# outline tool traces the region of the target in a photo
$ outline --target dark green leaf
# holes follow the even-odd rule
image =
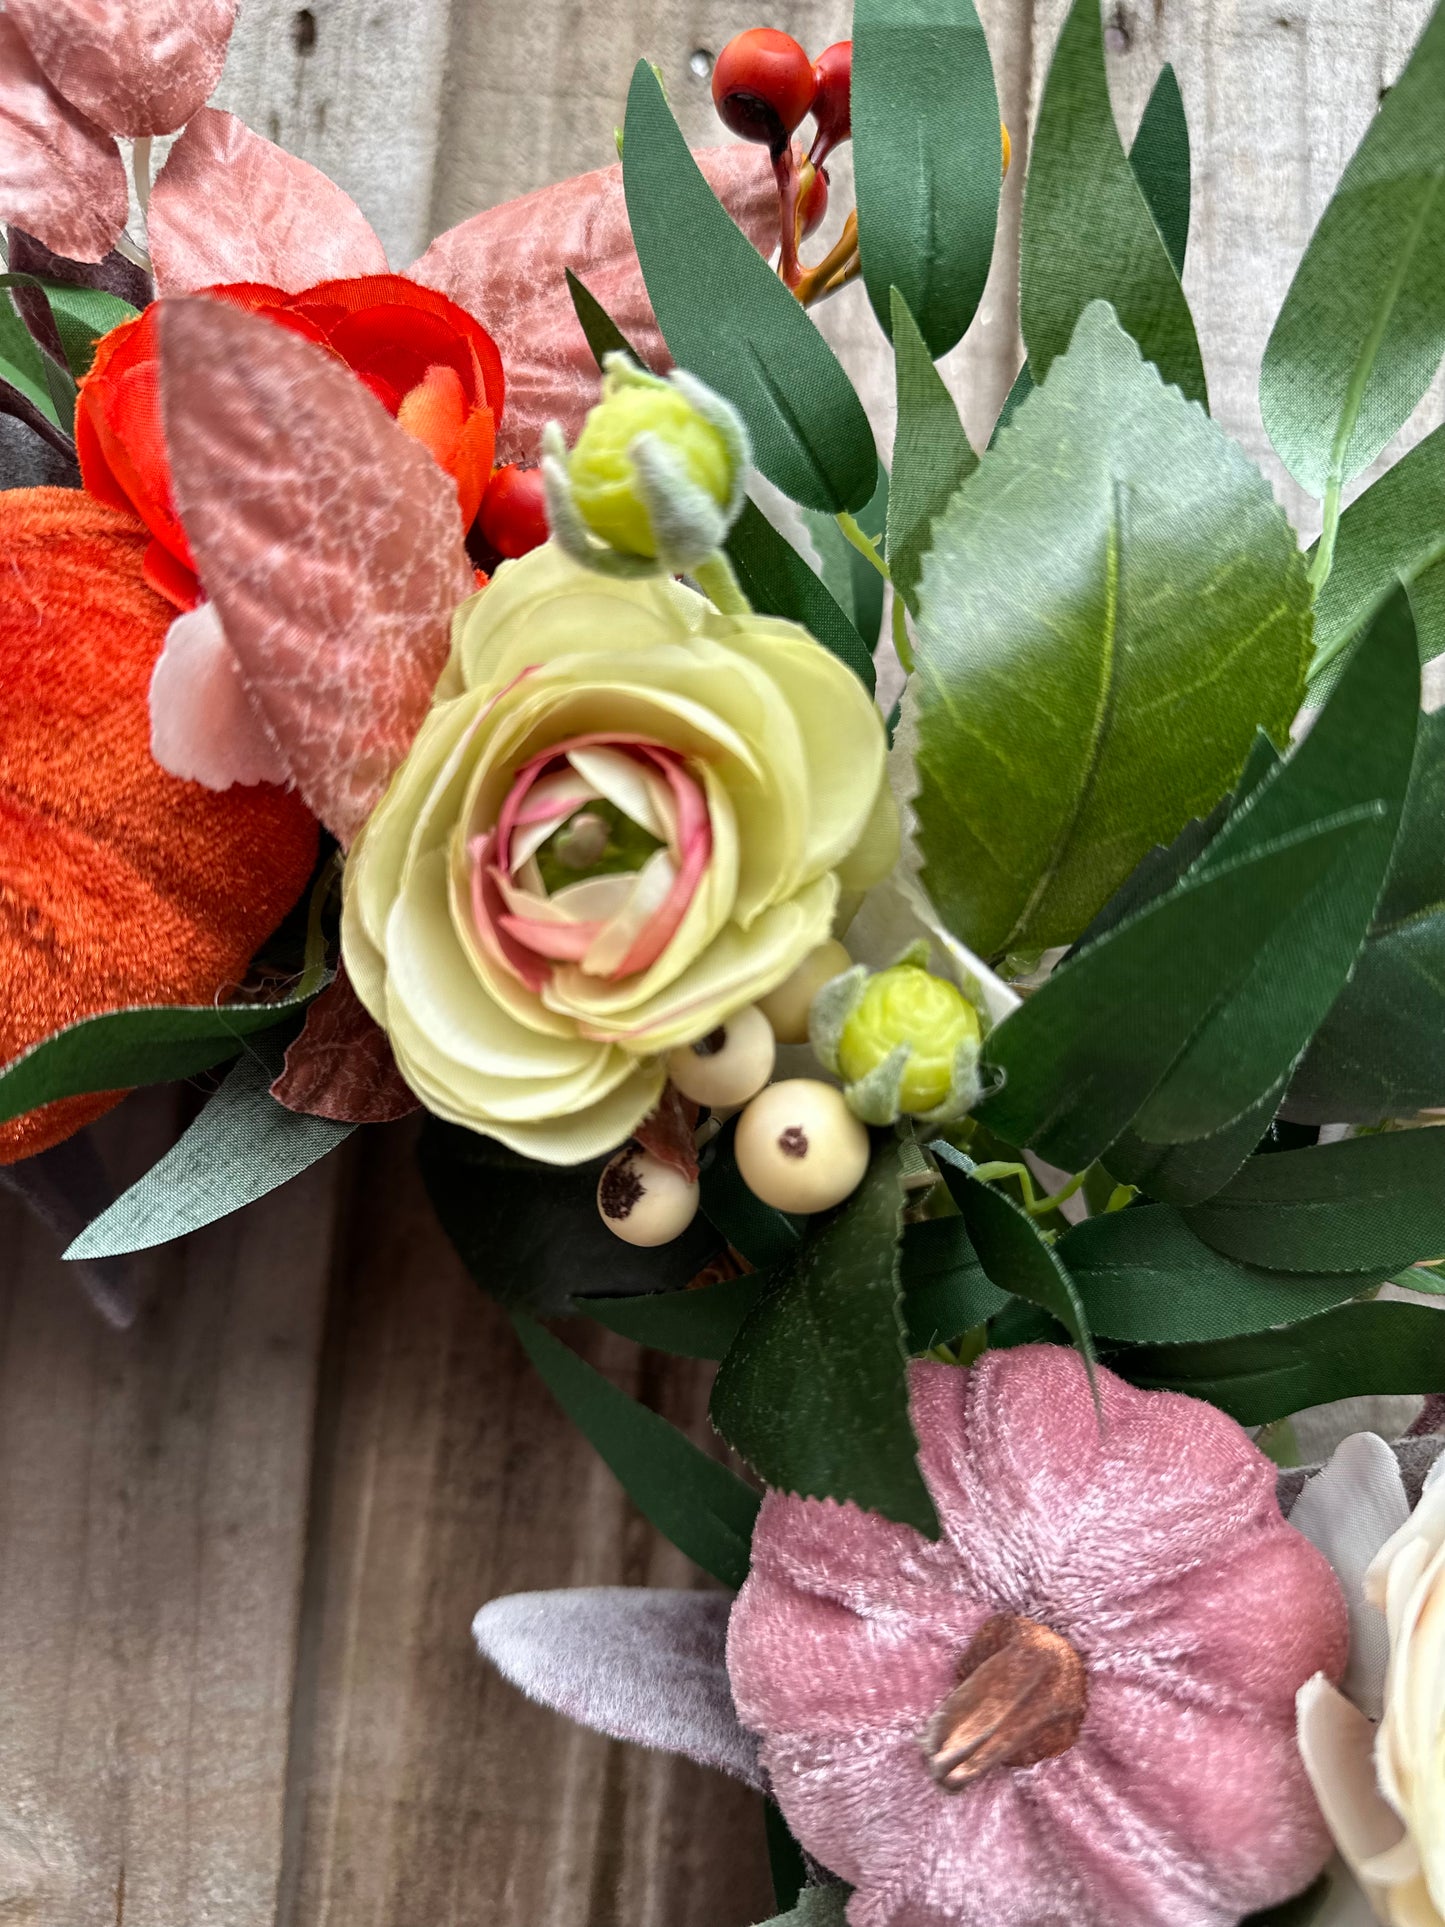
[[[1296,1272],[1359,1272],[1381,1280],[1417,1261],[1445,1256],[1445,1130],[1425,1129],[1375,1134],[1251,1160],[1211,1200],[1184,1213],[1190,1228],[1213,1247],[1244,1263]]]
[[[677,1356],[720,1361],[726,1355],[752,1308],[769,1286],[769,1275],[755,1272],[697,1288],[614,1297],[590,1296],[579,1301],[577,1308],[615,1332],[635,1342]]]
[[[805,1495],[845,1499],[937,1536],[937,1517],[916,1463],[916,1442],[908,1412],[904,1337],[900,1306],[898,1245],[901,1202],[896,1145],[877,1154],[858,1192],[775,1273],[770,1290],[752,1311],[716,1378],[711,1407],[715,1425],[770,1486]]]
[[[576,274],[568,267],[566,278],[574,309],[589,347],[600,371],[606,354],[621,351],[641,367],[643,360],[606,311]]]
[[[744,593],[759,613],[780,616],[800,623],[821,643],[850,667],[871,693],[876,680],[872,658],[859,633],[831,593],[796,550],[749,498],[727,539],[726,548]]]
[[[120,1090],[187,1077],[238,1056],[246,1039],[284,1022],[304,1010],[313,993],[264,1002],[189,1006],[134,1007],[105,1013],[75,1023],[45,1039],[0,1070],[0,1123],[60,1098],[94,1092]]]
[[[864,279],[879,324],[891,334],[890,290],[899,289],[935,359],[961,340],[977,308],[991,264],[1002,175],[1002,149],[999,107],[988,46],[972,0],[854,0],[851,108],[859,246]]]
[[[1034,391],[1036,386],[1029,364],[1026,360],[1018,373],[1001,408],[990,437],[990,449],[994,446],[1002,430],[1010,425],[1017,411]]]
[[[844,534],[836,518],[814,509],[801,510],[818,557],[820,578],[859,633],[870,653],[880,640],[884,601],[884,579],[881,573]],[[857,525],[867,535],[881,538],[885,530],[889,496],[889,475],[880,462],[878,486],[868,504],[856,516]]]
[[[418,1161],[428,1196],[440,1223],[475,1281],[503,1304],[545,1315],[566,1311],[591,1294],[614,1296],[681,1289],[719,1254],[723,1240],[700,1215],[677,1241],[651,1250],[628,1245],[608,1231],[596,1206],[596,1190],[605,1157],[569,1169],[539,1164],[475,1132],[427,1118],[418,1147]]]
[[[1021,238],[1020,296],[1022,329],[1033,374],[1041,382],[1054,359],[1067,349],[1080,315],[1096,299],[1112,303],[1124,328],[1164,377],[1194,401],[1207,402],[1205,378],[1193,321],[1168,249],[1121,143],[1109,98],[1099,0],[1075,0],[1058,40],[1043,94],[1027,179]]]
[[[796,1255],[809,1229],[810,1220],[785,1214],[764,1203],[740,1178],[734,1154],[736,1120],[730,1120],[701,1159],[701,1205],[704,1213],[729,1244],[759,1271]]]
[[[1360,1294],[1367,1286],[1357,1273],[1334,1278],[1307,1271],[1264,1271],[1237,1264],[1208,1245],[1188,1227],[1187,1216],[1162,1203],[1131,1208],[1090,1218],[1063,1237],[1058,1252],[1073,1278],[1092,1329],[1102,1338],[1154,1343],[1221,1339],[1299,1321]]]
[[[1445,242],[1445,130],[1445,11],[1437,10],[1352,158],[1305,251],[1267,345],[1261,373],[1260,400],[1266,430],[1285,465],[1303,486],[1316,496],[1332,496],[1377,455],[1422,399],[1445,350],[1445,287],[1438,268]]]
[[[1191,160],[1189,134],[1182,96],[1172,65],[1166,64],[1161,70],[1140,123],[1130,155],[1130,165],[1166,247],[1176,274],[1182,276],[1186,255],[1191,203]]]
[[[1066,1266],[1025,1212],[999,1189],[972,1176],[960,1154],[942,1140],[929,1145],[948,1190],[958,1206],[970,1240],[987,1277],[995,1287],[1040,1308],[1062,1324],[1092,1369],[1094,1354],[1086,1313]]]
[[[1208,418],[1165,387],[1101,303],[1084,314],[1074,345],[937,522],[918,597],[917,675],[921,839],[930,894],[950,928],[984,957],[1074,940],[1147,851],[1208,811],[1237,778],[1261,724],[1285,740],[1303,688],[1309,641],[1309,595],[1294,536],[1260,473]]]
[[[1429,1393],[1445,1388],[1445,1319],[1435,1307],[1396,1302],[1349,1302],[1300,1323],[1251,1335],[1203,1343],[1131,1347],[1107,1356],[1109,1367],[1139,1386],[1183,1392],[1212,1402],[1245,1425],[1264,1424],[1319,1404],[1349,1397]]]
[[[1239,1118],[1219,1132],[1178,1144],[1154,1144],[1127,1130],[1105,1152],[1110,1171],[1122,1182],[1132,1184],[1152,1197],[1177,1205],[1193,1205],[1211,1196],[1232,1177],[1265,1135],[1277,1108],[1288,1078],[1282,1078]]]
[[[1007,1295],[990,1282],[974,1250],[961,1215],[910,1224],[904,1228],[901,1251],[901,1275],[904,1314],[909,1348],[914,1353],[926,1351],[939,1342],[949,1343],[996,1314],[1007,1301]]]
[[[949,391],[939,375],[903,297],[893,289],[893,340],[896,368],[898,414],[887,530],[887,557],[894,587],[911,610],[916,610],[916,593],[924,556],[931,546],[933,523],[978,464]]]
[[[564,1411],[589,1440],[641,1512],[679,1549],[722,1583],[738,1588],[747,1576],[752,1532],[759,1504],[758,1496],[728,1468],[711,1458],[663,1418],[626,1395],[544,1327],[522,1312],[513,1312],[514,1325],[527,1354]]]
[[[748,425],[756,464],[784,493],[807,505],[834,512],[861,508],[876,488],[877,456],[867,416],[839,362],[801,305],[727,216],[693,159],[650,66],[639,60],[629,92],[624,140],[623,177],[628,213],[645,283],[664,338],[675,359],[731,401]]]
[[[38,409],[54,426],[61,427],[61,415],[55,405],[46,371],[47,360],[17,312],[8,294],[0,294],[0,379],[12,386]]]
[[[1151,848],[1077,939],[1069,954],[1076,955],[1176,886],[1221,827],[1228,814],[1231,800],[1225,798],[1206,819],[1191,818],[1171,843]]]
[[[797,1908],[808,1878],[808,1862],[775,1801],[769,1798],[764,1801],[765,1824],[771,1876],[776,1904],[785,1910]]]
[[[89,1260],[152,1248],[219,1220],[281,1186],[337,1147],[355,1126],[289,1110],[270,1095],[269,1086],[282,1067],[283,1048],[263,1040],[248,1051],[174,1147],[73,1242],[64,1254],[69,1260]]]

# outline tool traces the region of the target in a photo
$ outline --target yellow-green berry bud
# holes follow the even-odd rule
[[[614,389],[589,414],[569,460],[569,471],[575,505],[592,532],[615,549],[652,559],[657,555],[657,541],[649,511],[638,488],[638,472],[631,448],[640,435],[656,437],[680,465],[689,480],[704,491],[721,510],[728,504],[732,490],[732,461],[724,439],[677,390],[660,383],[655,387],[627,386]]]
[[[870,977],[846,1017],[837,1046],[838,1069],[851,1086],[866,1078],[903,1046],[907,1051],[896,1096],[900,1111],[913,1115],[935,1111],[949,1097],[960,1045],[980,1043],[980,1026],[976,1010],[953,984],[913,964],[899,964]]]

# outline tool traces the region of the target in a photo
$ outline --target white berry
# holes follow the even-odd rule
[[[775,1042],[771,1027],[759,1008],[749,1005],[734,1013],[727,1021],[693,1044],[670,1051],[667,1062],[670,1079],[684,1097],[713,1109],[743,1105],[767,1084],[775,1064]]]
[[[807,1043],[810,1009],[814,998],[823,985],[848,970],[852,964],[851,956],[840,942],[830,939],[808,954],[787,979],[759,1001],[759,1007],[767,1018],[779,1043],[790,1045]]]
[[[836,1088],[813,1079],[789,1079],[771,1085],[752,1100],[739,1118],[735,1140],[736,1165],[747,1186],[764,1202],[788,1213],[807,1214],[829,1209],[850,1195],[862,1180],[871,1153],[868,1133]]]
[[[607,1228],[622,1240],[634,1246],[653,1247],[671,1243],[689,1227],[699,1206],[699,1185],[687,1179],[681,1171],[633,1145],[625,1148],[610,1160],[600,1176],[597,1195],[599,1211]]]

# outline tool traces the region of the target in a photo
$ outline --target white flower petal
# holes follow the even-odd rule
[[[1340,1580],[1350,1613],[1351,1651],[1343,1688],[1371,1719],[1382,1714],[1389,1638],[1384,1616],[1364,1595],[1365,1574],[1381,1549],[1404,1524],[1410,1512],[1396,1457],[1386,1443],[1373,1433],[1359,1433],[1342,1442],[1323,1471],[1307,1482],[1290,1515],[1290,1521],[1330,1562]]]
[[[1398,1846],[1404,1833],[1401,1823],[1379,1792],[1374,1771],[1375,1726],[1320,1673],[1301,1686],[1297,1698],[1298,1741],[1302,1758],[1322,1812],[1344,1860],[1364,1888],[1381,1921],[1390,1919],[1380,1904],[1381,1894],[1361,1878],[1362,1864]]]

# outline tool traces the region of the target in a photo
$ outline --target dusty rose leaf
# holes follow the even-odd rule
[[[291,779],[288,765],[249,691],[247,681],[222,629],[214,604],[205,602],[175,618],[169,629],[150,683],[151,750],[158,764],[172,775],[218,790],[264,782],[285,783]]]
[[[325,280],[387,272],[386,256],[379,240],[350,197],[314,167],[258,135],[229,113],[205,107],[196,115],[174,147],[155,184],[148,214],[149,245],[158,286],[163,294],[185,293],[222,282],[257,281],[295,293]]]
[[[22,225],[53,250],[78,260],[99,261],[107,252],[126,222],[129,201],[125,169],[114,140],[55,90],[37,64],[11,11],[0,15],[0,222]]]
[[[203,104],[218,82],[235,19],[237,0],[7,0],[6,11],[25,35],[36,60],[56,89],[101,127],[116,135],[141,136],[173,132]]]
[[[474,216],[438,237],[409,272],[412,278],[445,293],[480,320],[499,343],[507,375],[507,407],[499,430],[498,461],[536,459],[542,426],[557,418],[571,440],[597,395],[597,367],[574,312],[564,276],[571,267],[650,365],[663,367],[667,356],[649,304],[627,217],[620,166],[615,165],[543,189]],[[766,154],[759,148],[737,144],[702,151],[697,157],[706,177],[744,233],[766,254],[777,244],[777,191]]]
[[[644,1119],[633,1135],[647,1153],[682,1173],[689,1182],[696,1182],[698,1175],[695,1134],[699,1107],[687,1099],[669,1082],[657,1107]]]
[[[330,986],[309,1006],[303,1028],[287,1049],[283,1071],[270,1087],[271,1094],[288,1109],[345,1123],[382,1123],[404,1117],[419,1108],[418,1101],[400,1076],[386,1035],[361,1004],[342,966]]]
[[[203,582],[248,684],[306,803],[346,846],[363,824],[424,718],[447,653],[451,612],[475,585],[463,546],[453,481],[339,361],[286,329],[218,301],[188,299],[163,302],[159,315],[163,412],[176,501]]]

